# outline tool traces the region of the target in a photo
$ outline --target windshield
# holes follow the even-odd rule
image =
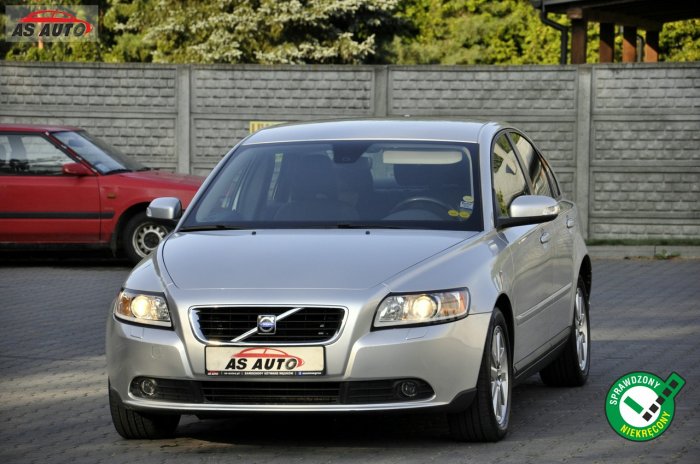
[[[94,138],[84,131],[75,132],[69,131],[52,133],[52,135],[74,151],[82,158],[88,162],[102,174],[107,174],[119,172],[139,171],[149,169],[138,162],[129,158],[113,147],[98,139]]]
[[[482,230],[482,223],[478,183],[478,148],[476,144],[435,143],[398,141],[338,141],[330,142],[268,144],[241,147],[228,160],[185,219],[181,230],[228,228],[298,228],[311,227],[368,228],[417,228],[459,230]]]

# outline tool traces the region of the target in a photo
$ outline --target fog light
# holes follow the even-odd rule
[[[146,396],[151,397],[155,395],[157,391],[157,385],[155,380],[146,378],[140,382],[140,389],[142,393]]]
[[[408,380],[402,381],[399,385],[399,390],[401,395],[406,398],[413,398],[417,396],[418,392],[418,385],[415,381]]]

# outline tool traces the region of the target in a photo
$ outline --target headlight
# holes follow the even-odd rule
[[[167,327],[172,327],[169,311],[164,296],[160,295],[140,293],[126,290],[120,292],[114,307],[114,313],[116,317],[122,320],[138,323]]]
[[[384,327],[402,325],[430,324],[450,321],[461,318],[467,315],[469,307],[469,294],[467,289],[459,289],[440,292],[396,295],[390,295],[383,300],[378,307],[374,321],[374,327],[380,328]]]

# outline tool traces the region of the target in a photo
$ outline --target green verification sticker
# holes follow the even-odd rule
[[[646,372],[631,372],[621,377],[613,383],[607,394],[605,407],[607,420],[614,431],[624,438],[634,441],[647,441],[657,438],[669,428],[675,412],[675,397],[685,384],[685,380],[681,376],[674,372],[665,380],[653,374]]]

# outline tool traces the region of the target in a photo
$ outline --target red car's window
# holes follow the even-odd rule
[[[117,172],[140,171],[147,170],[148,168],[136,161],[126,156],[110,145],[98,139],[92,137],[85,131],[74,132],[70,131],[52,133],[55,137],[89,163],[102,174],[107,174]]]
[[[72,159],[40,135],[28,135],[11,134],[0,136],[0,175],[62,175],[63,164],[74,162]]]

